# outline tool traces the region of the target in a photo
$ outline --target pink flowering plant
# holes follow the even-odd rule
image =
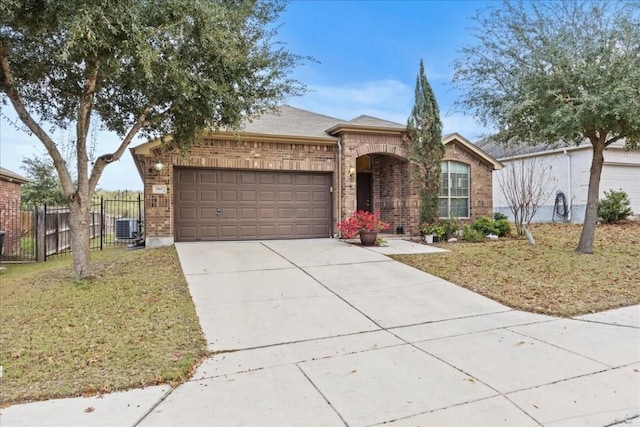
[[[390,224],[385,222],[380,219],[380,213],[379,211],[372,213],[360,210],[344,220],[337,223],[337,228],[341,233],[343,238],[348,239],[354,238],[356,236],[362,231],[371,231],[378,232],[383,231],[389,228]]]

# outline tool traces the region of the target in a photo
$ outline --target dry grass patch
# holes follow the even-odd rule
[[[536,246],[530,246],[526,239],[507,239],[483,243],[444,243],[439,246],[452,251],[447,253],[419,255],[398,255],[393,258],[486,296],[515,309],[561,316],[571,316],[601,311],[640,303],[640,222],[629,222],[615,225],[602,225],[597,227],[593,255],[580,255],[574,252],[582,226],[563,224],[534,224],[531,229],[536,241]]]
[[[5,265],[6,269],[0,276],[0,361],[4,371],[0,386],[0,405],[52,398],[96,394],[161,383],[178,383],[188,378],[193,369],[206,354],[206,347],[192,301],[174,247],[128,251],[122,248],[112,248],[92,254],[96,278],[90,281],[77,282],[72,278],[71,257],[67,256],[43,263],[23,265]]]

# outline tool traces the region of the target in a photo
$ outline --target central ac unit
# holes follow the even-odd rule
[[[124,218],[120,219],[115,219],[115,235],[116,239],[134,239],[137,235],[137,225],[138,221],[134,218]]]

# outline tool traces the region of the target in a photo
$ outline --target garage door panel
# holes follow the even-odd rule
[[[218,174],[213,171],[209,170],[204,170],[199,172],[198,177],[198,182],[204,184],[214,184],[218,182]]]
[[[324,202],[328,202],[329,200],[329,195],[327,192],[315,191],[312,194],[312,201],[320,203]]]
[[[222,184],[236,184],[238,181],[238,175],[237,171],[218,171],[219,175],[219,182]]]
[[[258,218],[258,213],[257,208],[243,208],[239,210],[240,214],[240,220],[246,221],[244,220],[256,221]]]
[[[215,225],[205,225],[199,227],[200,236],[202,237],[201,240],[213,240],[218,238],[219,236],[219,227]]]
[[[260,202],[275,202],[276,198],[276,192],[267,190],[265,191],[260,191],[258,194],[258,198]]]
[[[292,208],[278,208],[277,213],[277,219],[282,220],[293,220],[294,218],[294,209]]]
[[[199,201],[204,202],[214,202],[218,200],[218,195],[217,191],[213,190],[201,190],[199,193]]]
[[[254,239],[258,234],[258,226],[254,224],[250,224],[252,225],[242,225],[238,227],[240,231],[240,238],[250,239]]]
[[[295,194],[295,198],[296,202],[308,202],[312,200],[312,196],[310,192],[308,191],[296,191]]]
[[[179,220],[184,222],[185,221],[197,220],[198,211],[195,207],[193,208],[180,208],[177,212],[177,216]]]
[[[179,170],[176,174],[176,182],[179,184],[187,184],[191,183],[194,184],[197,182],[198,176],[198,172],[195,170]]]
[[[179,202],[193,202],[197,201],[197,192],[195,189],[193,190],[180,189],[177,193],[177,197]]]
[[[278,197],[277,201],[280,202],[292,202],[294,199],[294,195],[292,191],[278,191]]]
[[[249,202],[253,204],[258,200],[257,191],[255,190],[244,190],[240,191],[240,196],[239,198],[241,202]]]
[[[276,175],[276,183],[279,185],[289,185],[293,184],[293,174],[288,174],[280,173]]]
[[[186,240],[195,240],[197,236],[197,228],[194,224],[194,226],[182,226],[178,227],[178,231],[181,237]]]
[[[312,210],[309,208],[300,208],[295,210],[295,216],[296,220],[311,220],[312,218]]]
[[[220,201],[225,202],[236,202],[238,199],[238,192],[234,190],[224,190],[220,191]]]
[[[270,224],[268,225],[260,225],[259,227],[258,234],[260,238],[274,238],[278,237],[277,228],[275,224]]]
[[[213,240],[232,240],[328,237],[331,230],[331,199],[330,195],[331,175],[310,172],[252,171],[187,168],[175,168],[175,219],[176,241]]]
[[[212,208],[200,208],[200,214],[198,219],[200,220],[209,222],[217,219],[217,216],[216,209]]]
[[[264,174],[264,173],[258,175],[258,181],[260,184],[271,185],[275,184],[276,182],[276,175],[274,174]]]
[[[220,220],[223,221],[236,221],[239,217],[239,213],[237,208],[225,208],[220,210]]]
[[[305,186],[305,187],[310,185],[312,181],[310,175],[295,175],[295,184]]]
[[[326,176],[324,175],[312,175],[312,182],[311,180],[312,185],[317,186],[323,187],[326,186],[327,182]]]
[[[314,208],[313,211],[312,218],[317,220],[322,219],[328,217],[329,213],[328,209],[322,208]]]
[[[259,217],[261,221],[269,220],[273,220],[276,219],[276,212],[275,208],[260,208],[259,213]]]
[[[311,225],[309,224],[296,224],[295,229],[295,233],[298,234],[307,235],[312,234],[311,231]]]

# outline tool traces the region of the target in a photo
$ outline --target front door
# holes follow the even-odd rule
[[[357,210],[360,211],[372,212],[372,174],[365,172],[358,172],[357,175],[356,186],[357,184]]]

